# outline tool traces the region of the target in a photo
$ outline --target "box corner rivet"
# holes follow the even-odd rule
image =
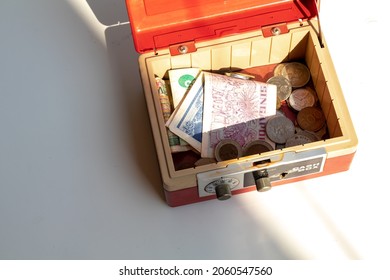
[[[271,33],[274,35],[279,35],[281,33],[281,29],[278,27],[274,27],[271,29]]]
[[[178,48],[179,53],[184,54],[188,52],[188,47],[184,45],[180,45]]]

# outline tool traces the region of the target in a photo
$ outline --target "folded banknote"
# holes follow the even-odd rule
[[[216,146],[221,140],[228,139],[232,139],[239,143],[242,147],[255,140],[264,140],[271,143],[267,137],[265,131],[266,118],[276,114],[276,105],[277,87],[274,85],[263,83],[253,80],[246,80],[229,77],[225,75],[215,74],[204,72],[204,90],[201,157],[214,157],[214,151]]]
[[[166,124],[170,131],[177,135],[184,140],[194,148],[201,153],[202,133],[203,109],[203,72],[198,75],[198,76],[193,84],[190,88],[169,119]]]

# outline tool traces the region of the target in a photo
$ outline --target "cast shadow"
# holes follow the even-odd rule
[[[118,83],[118,99],[119,105],[123,114],[123,144],[128,147],[128,157],[134,159],[140,172],[158,194],[162,200],[165,200],[163,192],[161,177],[148,114],[141,81],[139,73],[139,66],[138,62],[139,54],[135,50],[125,4],[125,0],[114,0],[106,1],[86,0],[99,22],[107,26],[105,33],[106,44],[108,56],[112,70]]]
[[[127,11],[125,5],[125,0],[112,0],[108,1],[94,0],[86,0],[91,9],[100,23],[106,26],[111,26],[120,23],[124,23],[129,22]]]

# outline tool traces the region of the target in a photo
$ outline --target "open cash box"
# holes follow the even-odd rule
[[[235,194],[256,190],[263,191],[275,186],[348,170],[357,147],[357,138],[326,43],[321,33],[318,15],[318,6],[315,0],[209,0],[205,1],[163,0],[126,0],[136,50],[141,54],[139,60],[140,71],[164,187],[167,203],[172,207],[216,198],[223,200]],[[293,62],[297,62],[306,66],[310,73],[310,82],[304,87],[309,87],[315,95],[315,104],[309,105],[321,110],[325,125],[318,131],[308,131],[317,135],[318,139],[312,141],[296,142],[296,145],[275,144],[272,149],[246,155],[238,154],[237,158],[225,160],[202,160],[199,153],[190,150],[179,152],[173,151],[169,139],[171,132],[167,129],[165,116],[167,103],[161,101],[161,82],[165,83],[169,95],[169,71],[175,69],[188,69],[197,68],[207,72],[247,73],[264,83],[280,69]],[[297,122],[298,111],[291,108],[289,100],[285,100],[283,107],[288,118],[295,124],[295,133],[304,130]],[[308,121],[315,119],[314,115],[305,118]],[[253,76],[250,70],[256,71]]]

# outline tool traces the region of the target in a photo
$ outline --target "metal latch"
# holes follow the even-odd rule
[[[197,49],[194,41],[189,41],[191,42],[187,42],[173,45],[169,46],[169,50],[172,57],[173,56],[190,53],[195,52]]]

